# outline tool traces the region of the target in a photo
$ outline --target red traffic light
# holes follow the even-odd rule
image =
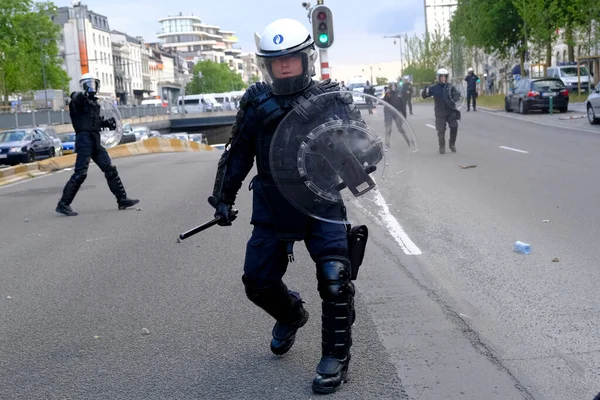
[[[327,18],[327,16],[325,12],[319,12],[317,16],[318,19],[322,21],[326,20]]]

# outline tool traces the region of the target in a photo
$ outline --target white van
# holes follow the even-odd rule
[[[574,62],[573,65],[560,65],[547,68],[546,76],[561,79],[567,88],[569,92],[578,92],[578,67],[580,76],[579,79],[582,91],[589,92],[591,86],[589,80],[587,67],[581,65],[577,67]]]
[[[213,111],[219,111],[223,109],[223,106],[217,102],[213,96],[206,94],[199,94],[197,95],[186,95],[183,99],[183,107],[185,113],[199,113]],[[181,107],[182,103],[181,95],[178,99],[178,106]]]
[[[142,101],[140,105],[143,106],[149,106],[162,107],[166,107],[166,103],[164,102],[160,99],[147,99]]]

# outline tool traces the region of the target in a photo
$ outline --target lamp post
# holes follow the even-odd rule
[[[402,77],[403,73],[403,59],[402,40],[403,36],[400,34],[396,34],[398,35],[388,36],[384,36],[384,38],[393,38],[394,40],[394,46],[396,43],[397,40],[400,48],[400,77]]]
[[[40,42],[42,44],[41,48],[42,66],[43,81],[44,87],[44,91],[45,107],[47,111],[47,120],[49,125],[51,125],[50,116],[50,111],[48,105],[47,86],[47,82],[45,68],[45,49],[44,45],[51,39],[47,38],[42,38],[41,37]]]

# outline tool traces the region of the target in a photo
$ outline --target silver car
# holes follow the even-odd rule
[[[54,143],[55,151],[55,156],[63,156],[63,149],[62,142],[58,135],[56,131],[53,127],[47,125],[41,126],[37,127],[53,139]]]
[[[600,82],[596,87],[594,91],[588,96],[586,103],[588,120],[590,124],[600,124]]]

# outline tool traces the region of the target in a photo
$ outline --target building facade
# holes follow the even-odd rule
[[[115,99],[115,86],[110,28],[106,17],[89,10],[85,5],[74,3],[73,7],[58,7],[57,14],[52,20],[61,27],[59,46],[60,55],[63,60],[63,67],[71,79],[69,86],[70,92],[79,90],[79,80],[82,75],[89,72],[94,73],[101,81],[99,96]]]
[[[143,43],[139,38],[131,36],[125,33],[113,30],[111,33],[111,37],[113,49],[113,61],[114,67],[116,96],[121,104],[126,104],[131,105],[138,104],[150,93],[149,90],[144,90],[142,73],[143,69],[142,51]]]
[[[450,21],[457,7],[457,2],[452,0],[424,0],[425,16],[426,32],[431,35],[438,30],[445,36],[450,36]]]
[[[214,62],[227,64],[231,70],[244,76],[244,62],[241,57],[243,51],[235,46],[238,41],[234,31],[226,31],[217,26],[203,23],[200,18],[192,15],[184,17],[181,13],[177,16],[171,16],[158,20],[162,27],[157,36],[162,42],[163,49],[178,52],[188,62],[196,63],[200,61],[210,60]]]

